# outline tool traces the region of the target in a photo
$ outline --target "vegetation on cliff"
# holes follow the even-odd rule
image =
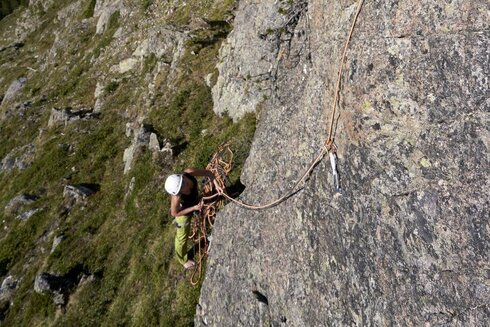
[[[165,175],[188,166],[203,167],[219,144],[228,142],[235,151],[235,168],[231,176],[231,183],[237,183],[255,130],[255,115],[249,115],[234,124],[229,117],[214,115],[210,87],[216,79],[215,67],[221,43],[232,28],[228,22],[234,1],[150,1],[110,3],[92,0],[33,2],[29,7],[21,7],[0,21],[0,186],[0,282],[11,276],[16,281],[9,290],[0,292],[0,318],[6,326],[49,325],[59,326],[78,325],[192,326],[200,286],[191,287],[179,263],[173,260],[173,227],[168,212],[168,199],[162,188]],[[131,139],[142,127],[149,128],[161,144],[171,144],[171,154],[155,151],[148,146],[136,146]],[[126,175],[123,157],[132,145],[132,159]],[[36,195],[33,201],[11,201],[22,194]],[[41,288],[49,279],[58,281],[57,287]]]

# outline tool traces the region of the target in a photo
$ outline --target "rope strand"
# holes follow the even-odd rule
[[[344,48],[339,67],[337,81],[336,86],[333,103],[332,104],[330,125],[328,135],[326,142],[328,144],[333,144],[333,129],[338,99],[339,99],[340,91],[341,80],[343,69],[344,63],[346,56],[349,44],[353,34],[354,29],[356,25],[357,19],[360,13],[364,0],[359,0],[358,3],[356,12],[354,17],[352,23],[348,37],[346,42]]]

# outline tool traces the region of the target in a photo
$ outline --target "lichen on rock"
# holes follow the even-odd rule
[[[484,326],[490,317],[487,299],[490,295],[487,273],[490,245],[488,230],[489,142],[488,82],[484,75],[488,75],[488,4],[482,1],[449,5],[443,1],[373,2],[365,1],[347,53],[334,132],[342,194],[335,193],[330,164],[326,158],[316,167],[304,188],[291,198],[272,209],[252,211],[230,204],[218,215],[195,324],[199,326],[259,326],[264,320],[263,306],[253,294],[257,290],[267,296],[271,326],[382,325],[465,325]],[[356,5],[355,1],[339,2],[307,1],[307,12],[300,16],[290,39],[281,39],[278,45],[270,44],[273,39],[256,32],[260,22],[270,22],[270,32],[274,32],[279,1],[241,1],[237,12],[234,33],[221,53],[232,51],[236,54],[224,57],[215,91],[215,110],[234,110],[241,107],[232,102],[255,95],[246,79],[224,82],[227,75],[236,77],[255,61],[254,67],[265,67],[277,59],[277,79],[269,98],[262,103],[258,128],[242,177],[246,189],[240,199],[250,203],[265,203],[285,193],[304,171],[326,138],[339,63]]]

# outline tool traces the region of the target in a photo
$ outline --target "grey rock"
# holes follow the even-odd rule
[[[0,161],[0,172],[10,172],[15,169],[23,170],[30,166],[34,158],[35,150],[35,146],[32,144],[27,144],[27,145],[14,148]]]
[[[96,99],[100,97],[104,94],[104,86],[101,82],[97,82],[96,87],[94,92],[94,96]]]
[[[172,148],[172,144],[167,140],[163,138],[162,142],[164,145],[161,148],[160,144],[160,140],[159,142],[158,137],[155,133],[151,133],[150,136],[150,140],[148,146],[149,150],[153,152],[154,153],[164,153],[169,155],[172,156],[173,152]]]
[[[35,208],[22,213],[16,216],[16,219],[24,222],[28,220],[34,215],[42,210],[41,208]]]
[[[136,148],[134,145],[130,145],[129,147],[125,149],[123,156],[124,168],[124,174],[126,174],[131,170],[134,156],[135,154]]]
[[[405,1],[365,2],[350,44],[342,78],[338,125],[335,131],[341,194],[334,190],[330,163],[326,157],[316,167],[302,190],[278,206],[266,210],[252,211],[229,204],[218,215],[213,232],[213,240],[195,322],[195,326],[260,326],[264,309],[252,293],[257,289],[267,296],[271,326],[415,325],[452,326],[483,326],[490,320],[488,270],[490,239],[488,224],[490,201],[488,196],[490,163],[488,154],[490,129],[488,86],[488,45],[490,40],[487,2],[480,0],[466,4],[437,1]],[[259,68],[271,63],[270,58],[284,50],[285,56],[278,60],[274,91],[263,105],[252,148],[240,179],[247,186],[240,198],[249,203],[265,203],[285,194],[306,169],[327,137],[326,125],[329,121],[339,63],[356,4],[352,1],[316,1],[308,1],[308,11],[299,18],[289,41],[273,47],[268,38],[251,50],[260,53],[270,47],[270,55],[254,57]],[[259,44],[260,35],[246,32],[274,15],[270,10],[277,10],[272,1],[241,1],[235,22],[234,41],[248,37],[250,45]],[[249,65],[250,59],[234,54],[234,60],[221,67],[220,74],[232,76]],[[238,99],[247,84],[223,82],[223,92],[217,99]],[[229,49],[244,49],[247,45],[234,43]]]
[[[124,199],[126,200],[129,195],[133,192],[135,184],[135,177],[132,177],[128,185],[127,185]]]
[[[153,131],[154,130],[152,126],[147,124],[141,124],[139,129],[136,132],[134,137],[134,141],[133,143],[137,146],[146,146],[149,144],[151,135]]]
[[[12,214],[17,212],[23,207],[31,204],[38,200],[39,198],[38,196],[26,193],[23,193],[11,199],[4,208],[6,213]]]
[[[34,291],[41,294],[45,294],[47,293],[53,295],[53,302],[55,305],[62,306],[66,304],[67,298],[67,292],[70,285],[70,281],[61,276],[54,274],[44,272],[37,275],[35,279],[34,286]]]
[[[126,123],[125,133],[126,137],[130,138],[133,134],[134,129],[133,128],[132,124],[128,122],[129,123]]]
[[[64,235],[59,235],[53,239],[53,242],[52,247],[50,253],[52,254],[65,238]]]
[[[273,79],[277,77],[276,73],[279,49],[277,45],[279,36],[277,30],[281,29],[288,17],[281,14],[279,9],[283,4],[279,1],[268,0],[259,2],[245,1],[241,2],[234,21],[234,28],[222,46],[219,54],[220,62],[217,66],[219,73],[216,84],[212,88],[214,111],[219,114],[227,113],[235,121],[248,112],[254,112],[258,107],[270,95],[270,91],[273,86]]]
[[[61,124],[67,125],[68,123],[73,122],[79,120],[86,120],[98,118],[100,114],[99,112],[95,112],[93,108],[83,108],[74,110],[73,108],[69,107],[64,109],[52,108],[51,113],[48,123],[48,127],[52,127],[56,125]]]
[[[101,112],[103,104],[103,100],[101,98],[97,98],[94,105],[94,112],[96,113]]]
[[[72,285],[70,285],[70,281],[61,276],[54,274],[44,272],[37,275],[34,281],[34,291],[40,294],[53,294],[53,303],[56,305],[61,306],[65,305],[68,297],[67,295],[68,287]]]
[[[97,3],[94,13],[95,16],[99,17],[97,22],[96,29],[96,34],[101,34],[105,32],[108,26],[110,19],[111,15],[120,10],[120,8],[122,5],[122,1],[117,1],[110,3],[107,1],[102,1]],[[98,4],[102,2],[105,6],[103,7]]]
[[[52,294],[54,304],[60,306],[65,306],[71,293],[79,286],[84,276],[91,275],[86,272],[80,266],[76,266],[63,275],[47,272],[43,272],[36,275],[34,283],[34,291],[41,294]]]
[[[20,78],[12,82],[5,94],[1,103],[2,105],[12,100],[17,94],[24,86],[27,81],[27,78],[23,77]]]
[[[59,276],[43,272],[44,273],[38,274],[35,278],[34,287],[34,291],[41,294],[51,291],[53,291],[58,290],[57,283],[58,285]]]
[[[64,187],[63,196],[66,198],[72,199],[76,201],[82,201],[86,199],[90,196],[98,192],[100,186],[95,184],[77,184],[75,185],[67,185]]]
[[[95,281],[97,278],[94,274],[86,275],[88,274],[83,274],[83,275],[80,279],[79,284],[78,282],[78,287],[80,287],[84,285]]]
[[[141,150],[141,148],[146,147],[155,154],[161,153],[167,155],[172,155],[172,149],[171,145],[167,140],[163,140],[164,145],[161,149],[157,134],[155,132],[152,126],[147,124],[141,124],[135,131],[130,124],[126,124],[126,135],[129,136],[133,135],[132,141],[129,147],[125,149],[123,156],[124,168],[124,174],[126,174],[131,170],[133,163],[134,159],[137,155],[137,152]]]
[[[154,152],[155,151],[160,151],[160,144],[158,140],[157,136],[155,133],[151,133],[150,136],[150,138],[148,146],[150,150]]]
[[[64,306],[66,303],[67,299],[65,294],[57,292],[54,292],[53,297],[53,303],[58,306]]]
[[[95,102],[93,111],[95,112],[93,113],[98,113],[101,111],[103,103],[104,87],[104,86],[101,82],[97,82],[96,87],[94,93]]]
[[[170,144],[170,141],[165,140],[164,145],[160,150],[160,152],[165,154],[169,156],[172,156],[173,154],[173,146],[171,142]]]
[[[178,61],[183,54],[185,42],[189,39],[189,36],[185,33],[175,30],[168,26],[162,26],[160,27],[151,28],[146,34],[146,38],[141,41],[133,53],[133,56],[140,58],[148,56],[152,54],[158,58],[172,65],[177,64]]]
[[[211,88],[215,85],[212,84],[213,73],[209,73],[211,74],[207,74],[204,79],[206,84],[209,88]]]
[[[13,294],[13,293],[17,287],[18,281],[12,275],[8,275],[3,281],[0,287],[0,302],[5,301],[10,301]]]
[[[133,58],[127,58],[119,63],[119,71],[121,74],[125,73],[134,69],[136,65],[139,61],[137,59]]]

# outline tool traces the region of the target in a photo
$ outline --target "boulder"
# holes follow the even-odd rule
[[[149,142],[148,146],[149,150],[153,152],[154,153],[163,153],[168,154],[171,156],[173,153],[172,149],[172,145],[168,140],[164,139],[163,139],[162,143],[164,144],[161,148],[160,144],[160,140],[159,142],[158,137],[155,133],[151,133]]]
[[[39,197],[35,195],[26,193],[23,193],[11,199],[4,208],[6,213],[10,214],[14,214],[24,207],[31,204],[35,202],[39,199]]]
[[[27,144],[27,145],[14,148],[0,161],[0,172],[10,172],[15,169],[23,170],[30,166],[34,158],[35,152],[35,148],[34,144]]]
[[[20,78],[12,82],[8,89],[3,97],[1,104],[7,103],[9,101],[13,99],[16,95],[24,86],[27,81],[27,78],[23,77]]]
[[[44,272],[37,275],[35,279],[34,286],[34,291],[41,294],[45,294],[48,293],[53,295],[53,302],[55,305],[62,306],[66,304],[67,297],[67,293],[72,283],[64,277],[57,275],[45,272]]]
[[[58,306],[65,306],[71,293],[79,286],[83,278],[87,279],[91,274],[85,271],[81,265],[77,265],[63,275],[46,272],[39,273],[35,278],[34,285],[34,291],[41,294],[51,294],[53,297],[53,303]]]
[[[52,108],[50,117],[48,123],[48,127],[52,127],[56,125],[61,124],[67,125],[70,122],[81,120],[86,120],[98,118],[101,114],[99,112],[95,112],[93,108],[86,108],[74,109],[70,107],[66,107],[68,108],[60,109],[56,108]]]
[[[104,93],[104,85],[100,82],[98,81],[96,85],[96,87],[94,93],[94,97],[97,98],[101,97]]]
[[[22,213],[16,216],[16,219],[24,222],[28,220],[34,215],[42,210],[41,208],[35,208]]]
[[[63,240],[65,239],[64,235],[59,235],[53,239],[53,242],[52,247],[50,253],[52,254]]]
[[[155,133],[151,133],[150,136],[150,138],[148,146],[150,150],[150,151],[154,152],[156,151],[160,151],[160,144],[158,140],[157,136]]]
[[[121,74],[125,73],[134,69],[136,65],[139,61],[137,59],[133,58],[128,58],[119,63],[119,71]]]
[[[34,291],[41,294],[52,291],[56,291],[59,290],[60,282],[60,277],[56,275],[49,274],[49,273],[44,272],[42,273],[37,275],[35,279],[34,286]]]
[[[2,282],[0,288],[0,302],[5,301],[10,301],[14,291],[17,287],[18,281],[13,276],[9,275]]]
[[[124,174],[126,174],[131,170],[136,148],[134,145],[130,145],[129,147],[125,149],[123,156],[124,168]]]
[[[168,141],[164,140],[165,144],[163,148],[160,148],[160,143],[157,135],[154,130],[153,126],[146,124],[141,124],[135,131],[130,124],[126,124],[126,135],[129,136],[133,135],[132,143],[129,147],[125,149],[123,157],[123,161],[125,165],[124,170],[124,174],[127,174],[131,169],[133,162],[134,158],[139,150],[144,147],[148,147],[154,154],[159,153],[172,154],[171,144]]]
[[[100,190],[100,185],[96,184],[91,184],[84,183],[80,184],[72,185],[67,185],[64,187],[63,196],[70,199],[75,200],[76,202],[85,200],[86,199],[90,196],[96,193]]]

